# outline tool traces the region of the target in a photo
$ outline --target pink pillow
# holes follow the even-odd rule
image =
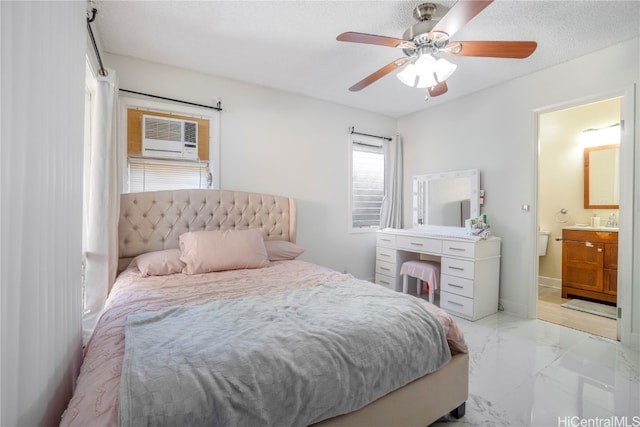
[[[146,253],[136,256],[133,261],[140,271],[142,276],[155,276],[168,275],[182,272],[185,264],[180,259],[181,253],[179,249],[167,249],[169,250],[164,250]]]
[[[291,260],[296,258],[304,252],[304,248],[298,246],[293,243],[288,241],[278,240],[265,240],[264,242],[268,256],[269,261]]]
[[[202,231],[188,232],[181,235],[179,239],[181,251],[181,259],[186,265],[183,272],[187,274],[194,274],[227,270],[265,267],[269,263],[261,229],[255,228],[246,230]]]

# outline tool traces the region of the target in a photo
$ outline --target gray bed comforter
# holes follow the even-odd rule
[[[160,312],[146,312],[128,315],[125,332],[125,350],[120,387],[119,422],[121,426],[174,425],[178,426],[303,426],[358,409],[395,389],[439,368],[450,360],[451,355],[442,326],[415,297],[389,291],[383,287],[358,280],[345,283],[324,283],[310,288],[216,302],[194,307],[176,307]]]

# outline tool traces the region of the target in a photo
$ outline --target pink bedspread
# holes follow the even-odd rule
[[[124,326],[128,315],[135,312],[159,310],[178,305],[197,305],[216,300],[263,294],[313,286],[317,283],[354,280],[351,275],[339,273],[304,261],[292,261],[272,262],[265,268],[249,270],[240,270],[194,275],[179,274],[141,278],[136,266],[125,270],[116,281],[93,335],[86,347],[84,360],[78,379],[75,393],[62,417],[61,426],[117,426],[118,393],[124,349]],[[453,319],[444,311],[424,301],[429,310],[442,324],[453,354],[468,351],[463,335]]]

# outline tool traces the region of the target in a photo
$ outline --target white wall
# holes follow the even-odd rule
[[[57,426],[71,395],[81,360],[81,230],[85,41],[85,2],[0,2],[1,18],[1,194],[0,248],[1,308],[0,426]]]
[[[343,106],[227,79],[121,56],[103,54],[104,65],[116,70],[121,88],[213,106],[221,97],[223,110],[221,117],[221,188],[227,189],[263,192],[294,197],[298,204],[298,226],[297,243],[306,249],[301,258],[341,271],[346,270],[358,277],[372,280],[374,273],[375,247],[375,235],[371,233],[349,234],[347,230],[348,220],[348,128],[354,125],[357,131],[379,135],[393,136],[397,120]]]
[[[405,141],[405,191],[409,190],[410,177],[415,174],[462,169],[479,168],[481,172],[481,185],[486,191],[486,201],[482,211],[487,213],[494,234],[503,238],[501,272],[500,299],[506,311],[526,316],[531,285],[528,280],[534,276],[536,239],[535,226],[536,199],[534,177],[537,152],[536,129],[536,111],[550,106],[622,89],[637,82],[640,74],[640,40],[636,38],[600,51],[474,94],[400,119],[397,127]],[[638,337],[640,321],[640,282],[636,273],[633,288],[633,331]],[[639,180],[636,172],[635,193],[634,245],[636,256],[640,253],[639,229],[640,225],[640,213],[637,207],[640,202]],[[638,151],[636,147],[635,171],[640,170]],[[636,133],[634,146],[638,147],[638,119],[636,115]],[[528,214],[521,211],[523,203],[532,206]],[[405,212],[410,212],[410,199],[405,198]]]

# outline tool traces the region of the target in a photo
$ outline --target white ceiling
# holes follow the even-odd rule
[[[93,26],[105,52],[134,57],[243,81],[338,103],[394,117],[400,117],[603,48],[640,35],[640,1],[531,1],[497,0],[455,34],[452,40],[536,40],[539,48],[529,58],[521,60],[509,59],[446,57],[459,68],[447,82],[450,90],[442,96],[424,102],[424,90],[405,87],[392,73],[359,92],[349,92],[348,88],[369,74],[403,55],[400,49],[336,41],[336,36],[346,30],[401,38],[404,30],[415,23],[412,12],[418,1],[128,1],[98,0],[90,3],[99,10]],[[451,7],[455,1],[438,1],[442,6]]]

